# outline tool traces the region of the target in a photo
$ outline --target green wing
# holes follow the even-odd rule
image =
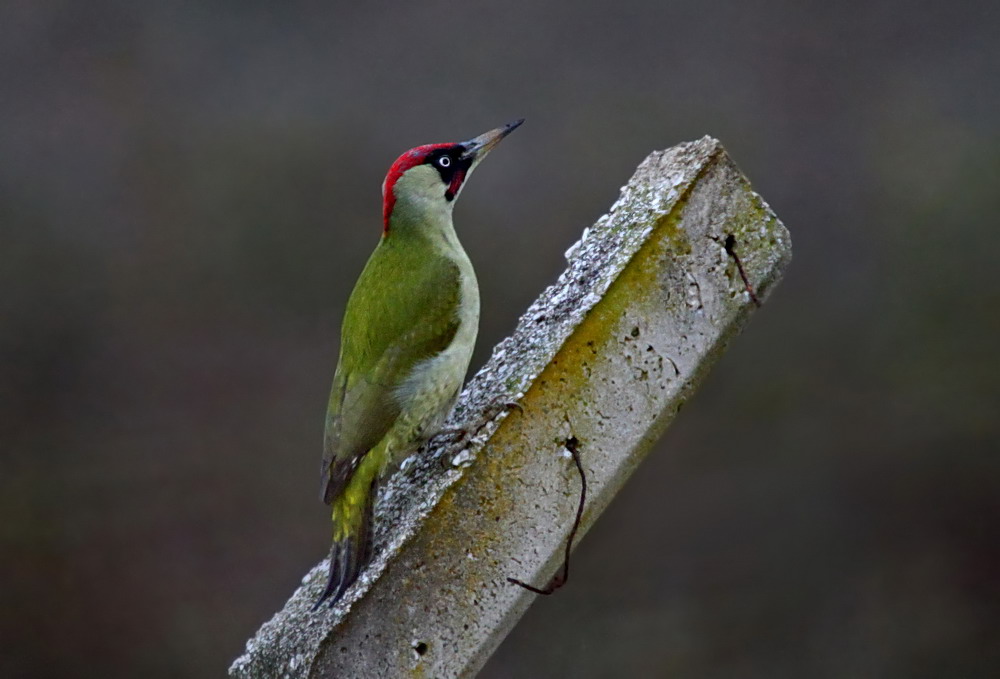
[[[453,262],[427,248],[384,238],[371,256],[350,297],[343,322],[340,356],[328,407],[324,445],[322,495],[325,502],[330,503],[347,483],[362,457],[380,442],[400,414],[400,408],[392,393],[417,363],[447,348],[458,330],[458,309],[460,301],[460,272]]]

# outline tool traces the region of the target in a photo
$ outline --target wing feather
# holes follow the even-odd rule
[[[347,483],[363,456],[379,444],[400,414],[400,405],[394,397],[395,390],[418,363],[441,352],[451,344],[459,327],[460,271],[454,263],[443,256],[394,247],[390,239],[383,239],[369,260],[349,300],[343,323],[340,356],[328,407],[322,469],[322,498],[329,504]]]

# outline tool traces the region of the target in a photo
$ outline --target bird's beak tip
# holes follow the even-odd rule
[[[474,157],[478,161],[480,160],[506,136],[524,122],[525,118],[520,118],[501,127],[491,130],[464,143],[466,150],[463,156],[466,158]]]

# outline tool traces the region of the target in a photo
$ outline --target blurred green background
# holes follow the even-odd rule
[[[460,140],[522,115],[528,122],[476,173],[455,212],[459,231],[480,275],[484,314],[474,370],[534,297],[563,270],[563,251],[604,211],[646,153],[707,134],[718,137],[792,232],[796,256],[782,284],[576,553],[572,581],[557,596],[537,602],[484,669],[482,677],[983,677],[1000,675],[1000,454],[998,223],[1000,208],[1000,10],[995,2],[566,2],[87,2],[8,0],[0,10],[0,654],[2,677],[217,677],[328,549],[327,515],[317,496],[322,415],[337,352],[340,317],[351,285],[380,234],[380,182],[395,155],[418,143]]]

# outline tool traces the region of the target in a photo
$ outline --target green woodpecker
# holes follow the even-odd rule
[[[349,297],[342,326],[340,352],[327,411],[322,469],[322,499],[332,507],[333,537],[328,584],[316,606],[327,600],[336,603],[371,558],[373,505],[379,482],[439,429],[459,394],[473,351],[479,320],[479,290],[472,264],[459,242],[452,221],[453,206],[468,177],[496,144],[524,121],[518,120],[462,143],[431,144],[410,149],[392,164],[383,183],[383,233]]]

